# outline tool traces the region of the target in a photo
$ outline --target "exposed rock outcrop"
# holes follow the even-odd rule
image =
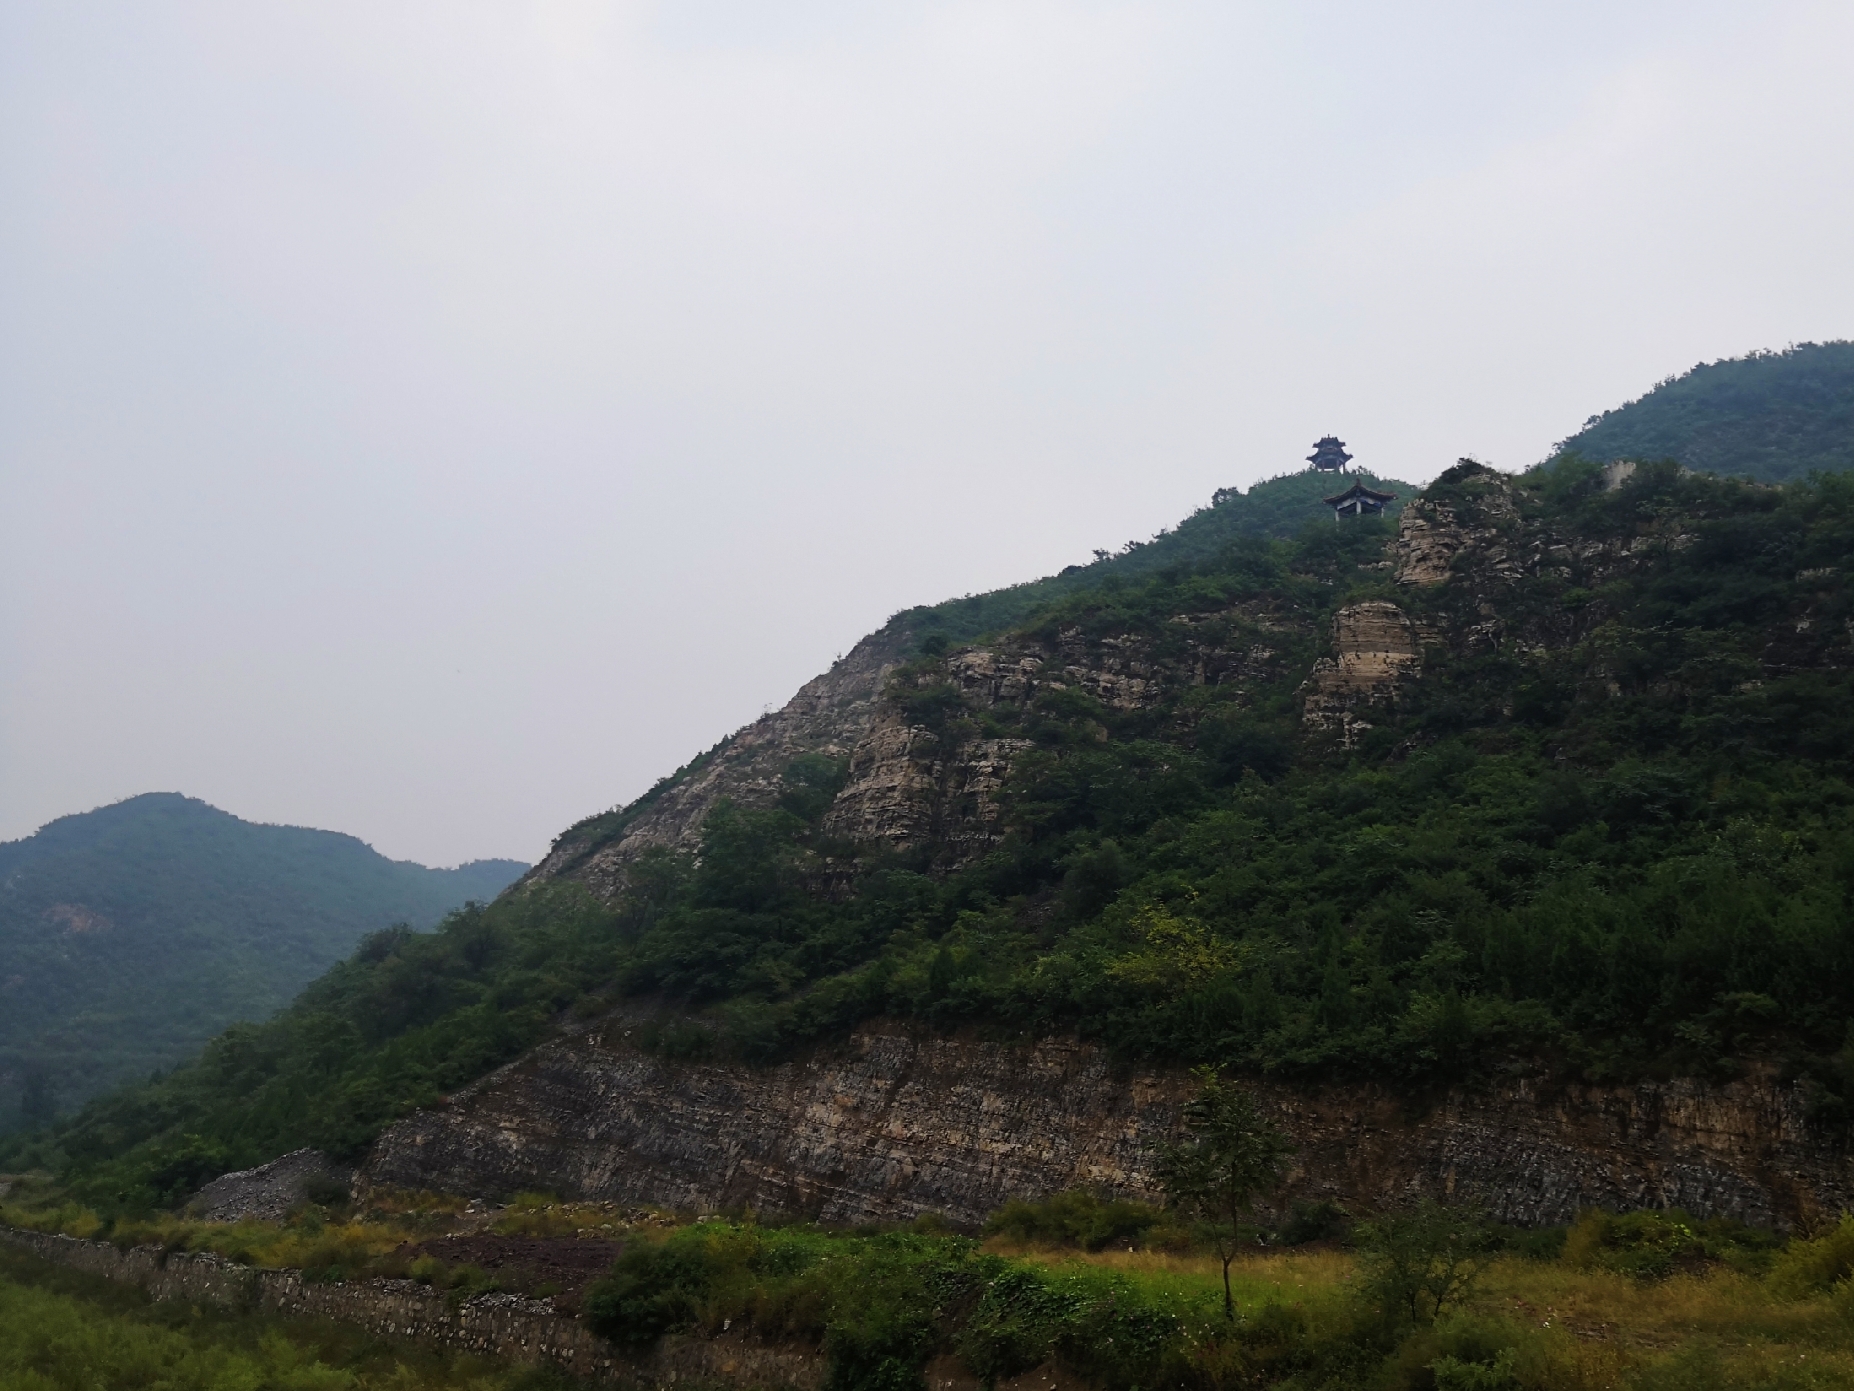
[[[596,845],[564,841],[535,876],[576,876],[612,893],[632,858],[649,846],[692,847],[702,816],[724,794],[750,806],[772,802],[791,758],[812,751],[847,760],[847,782],[822,820],[825,836],[929,854],[939,870],[980,857],[1007,832],[1009,778],[1051,723],[1070,748],[1149,728],[1202,757],[1200,713],[1245,709],[1251,686],[1276,703],[1299,685],[1304,726],[1350,744],[1401,704],[1429,666],[1494,650],[1537,673],[1539,698],[1600,699],[1623,690],[1591,635],[1613,618],[1601,588],[1692,543],[1691,522],[1617,508],[1572,533],[1514,480],[1466,461],[1406,509],[1391,554],[1401,602],[1354,602],[1332,614],[1329,655],[1315,658],[1330,605],[1309,573],[1284,593],[1103,632],[1053,624],[900,668],[900,638],[870,639],[781,711],[748,727]],[[873,1024],[841,1044],[768,1068],[666,1061],[630,1046],[623,1016],[588,1027],[575,1025],[441,1109],[392,1126],[367,1161],[365,1181],[500,1195],[532,1187],[568,1195],[706,1209],[745,1205],[849,1222],[939,1212],[972,1224],[1007,1199],[1081,1185],[1151,1197],[1150,1146],[1173,1126],[1185,1083],[1177,1073],[1120,1073],[1095,1049],[1062,1038],[1008,1046]],[[1564,1222],[1583,1205],[1672,1206],[1776,1225],[1854,1205],[1847,1153],[1806,1126],[1797,1092],[1765,1073],[1720,1086],[1695,1081],[1553,1088],[1524,1080],[1436,1097],[1418,1119],[1391,1092],[1367,1087],[1266,1088],[1269,1101],[1302,1144],[1294,1191],[1368,1205],[1428,1194],[1480,1200],[1509,1222]],[[1848,625],[1822,589],[1775,631],[1760,670],[1795,670],[1854,661]],[[853,856],[832,867],[853,881]]]
[[[1398,583],[1422,586],[1442,584],[1465,558],[1496,571],[1516,573],[1503,542],[1503,525],[1517,516],[1511,477],[1465,459],[1438,481],[1462,484],[1472,493],[1468,506],[1426,495],[1413,500],[1403,511],[1394,548],[1395,574]]]
[[[1303,688],[1304,723],[1310,728],[1339,731],[1343,743],[1349,747],[1372,724],[1361,714],[1374,706],[1387,707],[1395,704],[1400,684],[1420,674],[1422,658],[1421,637],[1415,623],[1396,605],[1381,601],[1370,601],[1340,609],[1333,622],[1334,656],[1318,660]]]
[[[1092,635],[1070,626],[1047,638],[1023,636],[999,647],[977,646],[960,650],[910,677],[915,691],[936,688],[950,697],[937,726],[909,719],[904,701],[884,700],[850,755],[848,780],[823,822],[827,834],[902,850],[932,842],[942,867],[966,862],[996,845],[1005,828],[1001,792],[1015,760],[1034,745],[1031,739],[986,732],[976,718],[989,712],[1024,713],[1043,699],[1069,690],[1097,703],[1104,717],[1153,709],[1193,686],[1231,687],[1239,699],[1246,685],[1275,678],[1280,655],[1267,639],[1279,631],[1279,620],[1267,604],[1215,614],[1179,616],[1160,637],[1140,633]]]
[[[904,1219],[929,1210],[971,1226],[1007,1199],[1085,1185],[1123,1196],[1154,1198],[1151,1147],[1172,1132],[1189,1080],[1178,1072],[1118,1071],[1096,1047],[1066,1039],[1010,1044],[938,1036],[893,1025],[866,1025],[845,1043],[771,1067],[667,1061],[634,1048],[625,1034],[638,1021],[621,1015],[566,1033],[437,1111],[418,1113],[387,1130],[364,1167],[362,1182],[500,1195],[536,1188],[571,1196],[706,1210],[745,1205],[839,1222]],[[1359,1205],[1393,1204],[1426,1195],[1482,1202],[1506,1222],[1567,1222],[1582,1206],[1673,1206],[1778,1227],[1854,1205],[1854,1170],[1845,1151],[1807,1129],[1799,1092],[1767,1073],[1719,1086],[1694,1081],[1542,1090],[1531,1080],[1443,1095],[1421,1116],[1410,1116],[1408,1100],[1374,1087],[1262,1087],[1263,1098],[1300,1145],[1287,1196],[1324,1196]]]
[[[602,896],[614,896],[623,886],[625,868],[651,847],[691,850],[698,844],[701,822],[722,797],[749,808],[773,804],[781,790],[781,777],[794,759],[806,753],[846,759],[871,728],[886,681],[906,647],[906,635],[886,629],[862,640],[827,672],[807,683],[781,710],[764,716],[732,735],[675,783],[636,804],[615,834],[603,839],[567,832],[524,882],[569,878],[585,883]]]

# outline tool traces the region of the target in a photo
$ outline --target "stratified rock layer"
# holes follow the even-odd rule
[[[1347,746],[1372,725],[1362,715],[1373,706],[1394,706],[1400,684],[1421,674],[1421,644],[1417,628],[1399,606],[1383,601],[1369,601],[1340,609],[1333,620],[1334,657],[1318,659],[1303,688],[1303,719],[1308,727],[1338,731]]]
[[[781,791],[781,778],[794,759],[806,753],[844,759],[866,736],[888,677],[906,644],[905,636],[886,630],[863,639],[828,671],[808,682],[785,706],[738,731],[677,781],[633,808],[620,833],[608,840],[591,842],[569,830],[524,882],[575,879],[606,898],[622,889],[626,867],[652,848],[692,850],[698,845],[701,822],[723,797],[747,808],[772,805]]]
[[[666,1061],[631,1046],[621,1017],[565,1034],[456,1099],[447,1110],[419,1113],[391,1127],[373,1150],[361,1181],[499,1197],[524,1190],[699,1210],[746,1206],[840,1222],[905,1219],[928,1211],[973,1226],[1005,1201],[1083,1185],[1127,1197],[1153,1198],[1152,1147],[1172,1132],[1188,1080],[1176,1072],[1117,1072],[1099,1049],[1067,1039],[1014,1044],[941,1037],[892,1025],[863,1027],[846,1044],[772,1067]],[[1694,1082],[1540,1090],[1530,1081],[1443,1096],[1418,1117],[1404,1101],[1372,1088],[1262,1088],[1263,1098],[1300,1145],[1288,1194],[1372,1206],[1430,1196],[1482,1202],[1502,1220],[1529,1225],[1569,1221],[1582,1207],[1670,1207],[1779,1227],[1854,1205],[1847,1154],[1808,1132],[1797,1093],[1768,1075],[1717,1086]]]
[[[847,780],[821,823],[827,836],[904,852],[938,872],[980,857],[1010,832],[1012,774],[1030,754],[1039,712],[1059,711],[1072,734],[1106,740],[1120,717],[1171,718],[1180,745],[1194,743],[1193,710],[1249,710],[1298,683],[1305,729],[1348,745],[1391,711],[1424,696],[1424,666],[1493,654],[1533,674],[1540,689],[1597,701],[1627,693],[1629,680],[1589,639],[1613,618],[1604,587],[1694,543],[1696,532],[1678,517],[1620,515],[1600,526],[1556,529],[1513,479],[1465,460],[1410,506],[1381,566],[1399,583],[1389,595],[1332,609],[1291,588],[1129,630],[1053,622],[900,667],[905,636],[884,630],[801,691],[785,709],[756,722],[594,836],[567,836],[534,876],[576,878],[611,895],[635,856],[654,846],[693,849],[703,815],[724,795],[746,806],[771,803],[792,757],[815,752],[843,761]],[[1118,1074],[1097,1050],[1060,1038],[1015,1047],[868,1025],[845,1044],[768,1069],[664,1061],[632,1049],[617,1019],[567,1030],[442,1110],[413,1116],[385,1133],[365,1170],[370,1181],[495,1195],[527,1188],[696,1209],[746,1205],[848,1221],[938,1212],[971,1224],[1006,1200],[1080,1185],[1151,1197],[1150,1149],[1173,1126],[1184,1082],[1178,1074]],[[1408,1101],[1369,1087],[1265,1090],[1302,1147],[1293,1193],[1369,1205],[1427,1194],[1481,1201],[1509,1222],[1565,1222],[1582,1206],[1674,1206],[1774,1225],[1854,1206],[1847,1155],[1805,1124],[1798,1093],[1762,1072],[1726,1086],[1687,1081],[1604,1088],[1510,1080],[1493,1089],[1428,1097],[1415,1119]],[[1846,667],[1853,633],[1826,582],[1771,628],[1759,675]],[[1526,599],[1526,580],[1554,580],[1563,603]]]

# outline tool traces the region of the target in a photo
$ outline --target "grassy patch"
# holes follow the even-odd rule
[[[136,1290],[55,1267],[0,1247],[0,1386],[9,1391],[60,1391],[64,1388],[158,1388],[162,1391],[428,1391],[562,1391],[568,1383],[550,1372],[508,1368],[482,1359],[421,1352],[388,1344],[345,1325],[238,1315],[179,1303],[153,1304]]]
[[[584,1290],[582,1318],[619,1344],[641,1351],[665,1336],[741,1336],[817,1347],[827,1358],[830,1391],[917,1387],[929,1361],[951,1357],[986,1384],[1036,1369],[1111,1391],[1164,1387],[1209,1391],[1258,1385],[1296,1391],[1571,1391],[1854,1386],[1854,1220],[1787,1244],[1740,1226],[1670,1213],[1585,1216],[1566,1236],[1506,1233],[1505,1251],[1479,1247],[1474,1277],[1437,1312],[1434,1300],[1395,1297],[1375,1266],[1329,1239],[1305,1249],[1248,1250],[1231,1269],[1236,1317],[1224,1316],[1220,1261],[1163,1212],[1080,1193],[1005,1208],[982,1241],[951,1234],[932,1220],[890,1230],[761,1225],[750,1219],[686,1221],[533,1195],[465,1225],[553,1243],[621,1239],[621,1250],[612,1273]],[[310,1209],[286,1225],[157,1222],[102,1224],[93,1212],[47,1203],[37,1222],[272,1264],[321,1262],[326,1275],[409,1274],[466,1299],[495,1287],[501,1273],[405,1255],[408,1241],[461,1221],[455,1204],[431,1195],[398,1195],[391,1204],[337,1223]],[[291,1356],[356,1377],[354,1358],[387,1356],[358,1333],[321,1332],[309,1352],[266,1352],[263,1321],[158,1310],[131,1291],[96,1291],[88,1277],[39,1273],[36,1282],[61,1297],[82,1285],[97,1315],[191,1337],[196,1327],[231,1329],[192,1363],[181,1345],[155,1339],[133,1357],[165,1357],[196,1378],[258,1369],[256,1385],[291,1385]],[[441,1367],[406,1385],[450,1385]],[[1366,1243],[1382,1219],[1353,1228]],[[134,1384],[73,1378],[58,1385]],[[303,1386],[372,1384],[306,1379]]]

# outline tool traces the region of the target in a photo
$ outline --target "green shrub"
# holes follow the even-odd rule
[[[1296,1201],[1292,1206],[1288,1220],[1277,1234],[1277,1241],[1288,1246],[1299,1246],[1318,1241],[1343,1239],[1351,1224],[1351,1216],[1339,1203],[1324,1199],[1315,1202]]]
[[[985,1232],[1029,1245],[1070,1246],[1093,1252],[1109,1247],[1142,1243],[1148,1233],[1164,1221],[1163,1210],[1137,1201],[1105,1199],[1091,1190],[1074,1189],[1038,1201],[1012,1200],[999,1209],[985,1225]]]
[[[1565,1235],[1561,1259],[1579,1268],[1602,1268],[1644,1279],[1662,1279],[1676,1271],[1716,1261],[1754,1272],[1767,1261],[1781,1240],[1774,1235],[1728,1219],[1694,1219],[1681,1210],[1638,1210],[1620,1216],[1593,1209],[1585,1211]]]
[[[1386,1215],[1358,1226],[1355,1235],[1360,1248],[1359,1289],[1365,1300],[1387,1324],[1427,1325],[1468,1298],[1492,1254],[1493,1235],[1484,1218],[1472,1210],[1452,1208],[1426,1201],[1409,1212]]]
[[[1496,1226],[1493,1230],[1498,1240],[1508,1253],[1533,1261],[1554,1261],[1562,1257],[1569,1229],[1565,1227],[1526,1228],[1522,1227]]]
[[[393,1348],[335,1325],[321,1327],[169,1304],[148,1305],[139,1294],[66,1271],[34,1269],[0,1253],[8,1268],[0,1276],[0,1386],[9,1391],[86,1391],[92,1388],[140,1388],[146,1391],[359,1391],[368,1387],[397,1391],[561,1391],[562,1379],[541,1369],[502,1370],[475,1360]]]
[[[707,1251],[692,1241],[670,1242],[659,1245],[634,1244],[620,1255],[610,1275],[590,1285],[583,1300],[584,1319],[593,1330],[617,1344],[633,1348],[649,1346],[667,1332],[693,1324],[701,1301],[711,1286],[714,1271]]]
[[[1439,1356],[1431,1366],[1436,1391],[1517,1391],[1521,1384],[1515,1373],[1516,1354],[1509,1348],[1498,1353],[1489,1362],[1465,1361],[1446,1354]]]
[[[1844,1216],[1837,1225],[1819,1237],[1793,1241],[1774,1259],[1768,1278],[1770,1287],[1779,1297],[1798,1299],[1830,1289],[1854,1274],[1854,1216]]]

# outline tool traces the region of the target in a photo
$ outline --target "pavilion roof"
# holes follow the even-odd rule
[[[1336,506],[1354,497],[1361,496],[1381,504],[1395,499],[1398,494],[1378,491],[1367,487],[1361,482],[1355,480],[1350,488],[1334,496],[1323,499],[1326,505]]]

